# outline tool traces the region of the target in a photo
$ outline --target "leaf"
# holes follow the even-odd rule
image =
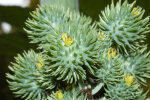
[[[17,54],[17,53],[21,53],[22,51],[27,50],[31,48],[35,49],[36,46],[32,44],[30,44],[28,39],[27,38],[24,34],[18,34],[14,33],[16,34],[4,34],[0,35],[0,54],[2,55],[6,55],[13,56]]]
[[[99,83],[92,91],[92,95],[96,95],[94,94],[98,93],[98,91],[102,88],[104,84],[103,83]]]

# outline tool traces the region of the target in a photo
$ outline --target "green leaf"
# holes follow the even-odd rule
[[[0,54],[3,55],[7,55],[12,56],[16,55],[16,54],[21,52],[25,50],[27,50],[31,48],[33,48],[33,50],[36,46],[32,44],[29,44],[29,40],[27,38],[24,34],[4,34],[0,35]]]

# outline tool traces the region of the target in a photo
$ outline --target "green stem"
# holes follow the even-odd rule
[[[79,11],[79,7],[78,0],[41,0],[41,4],[45,4],[44,3],[52,5],[62,6],[66,9],[70,8],[68,9],[73,10]]]

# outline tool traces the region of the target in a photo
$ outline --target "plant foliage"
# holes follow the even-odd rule
[[[38,47],[39,53],[36,53],[32,50],[25,52],[21,55],[19,55],[15,58],[16,62],[11,64],[13,65],[8,67],[13,73],[7,73],[8,81],[10,88],[16,96],[26,99],[37,100],[89,100],[93,99],[108,100],[145,100],[148,92],[144,93],[142,89],[142,85],[146,85],[147,80],[150,79],[150,53],[145,51],[146,45],[141,44],[145,41],[145,35],[150,31],[148,22],[150,17],[143,18],[144,10],[140,7],[136,7],[134,2],[130,4],[125,0],[122,4],[120,0],[119,0],[117,4],[112,3],[110,6],[107,6],[100,16],[100,21],[92,23],[92,19],[81,14],[75,11],[66,10],[62,7],[45,5],[41,6],[31,13],[32,18],[29,18],[26,22],[26,28],[24,28],[28,35],[32,43],[37,43]]]

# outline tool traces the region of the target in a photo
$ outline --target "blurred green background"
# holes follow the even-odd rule
[[[17,6],[2,6],[0,5],[0,46],[0,100],[19,100],[19,98],[15,98],[11,91],[9,90],[8,85],[6,81],[5,73],[8,72],[9,72],[8,67],[9,64],[10,66],[10,62],[14,61],[14,56],[15,56],[19,53],[23,52],[24,50],[28,51],[27,50],[31,49],[31,48],[35,50],[36,46],[35,44],[30,44],[26,34],[23,30],[23,27],[25,27],[25,25],[24,23],[29,16],[30,18],[29,12],[33,11],[36,8],[40,1],[38,0],[31,0],[31,2],[29,6],[25,8],[24,8]],[[111,0],[79,0],[79,11],[83,13],[84,15],[89,16],[94,20],[92,21],[98,21],[99,19],[99,15],[100,13],[106,6],[107,5],[111,3]],[[141,6],[142,7],[146,10],[145,15],[146,16],[150,15],[150,0],[137,0],[137,5]],[[10,32],[6,34],[1,27],[3,22],[6,22],[10,24],[12,28]],[[148,44],[149,49],[150,51],[150,33],[147,37],[146,44]],[[128,0],[129,2],[133,2],[135,0]],[[144,89],[150,88],[150,84],[149,87],[144,87]],[[116,2],[119,0],[113,0]],[[121,0],[123,1],[125,0]]]

